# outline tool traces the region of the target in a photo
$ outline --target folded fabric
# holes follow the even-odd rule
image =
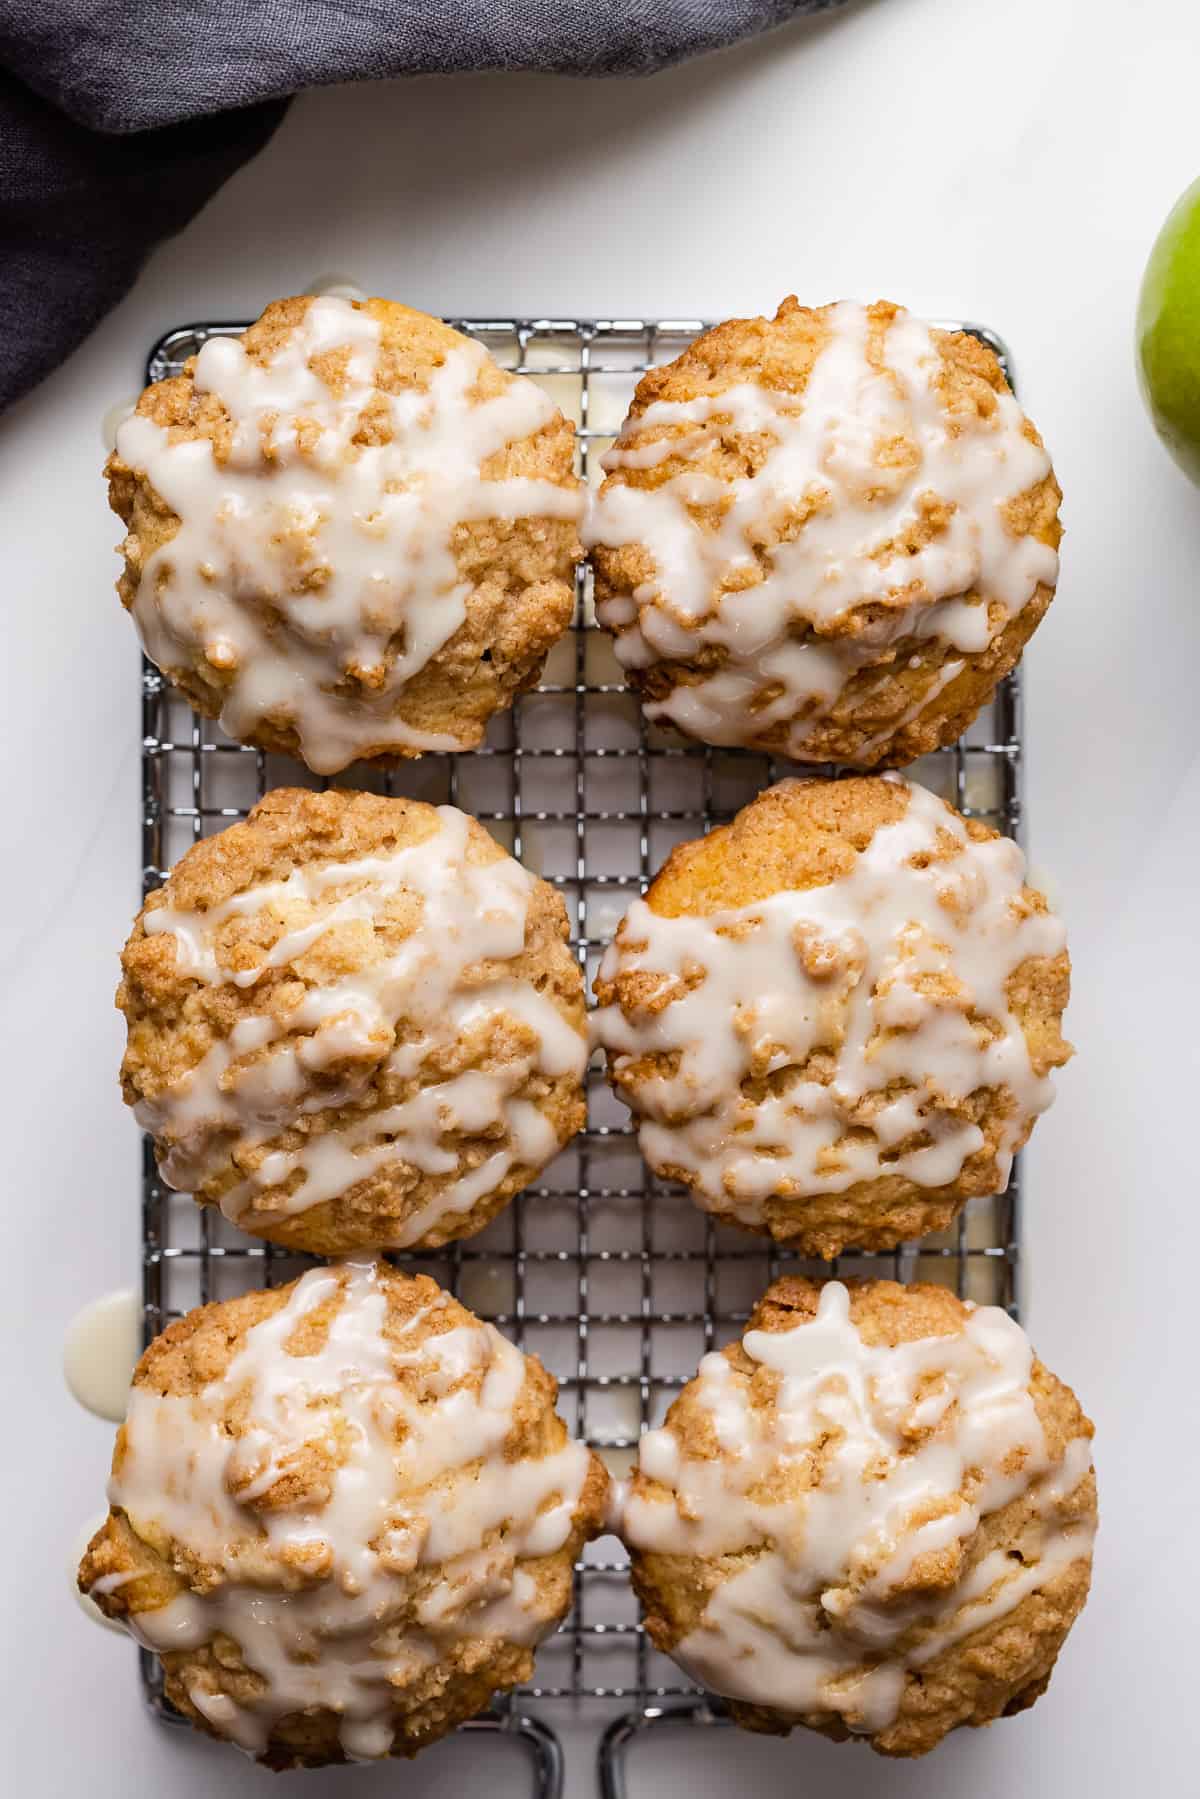
[[[309,86],[419,74],[522,69],[590,75],[638,75],[838,3],[834,0],[55,0],[0,0],[0,407],[10,403],[58,364],[128,290],[153,243],[184,226],[234,170],[261,149],[283,116],[289,96]]]

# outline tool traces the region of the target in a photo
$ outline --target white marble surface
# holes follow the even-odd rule
[[[1138,275],[1161,216],[1198,169],[1194,90],[1200,15],[1192,0],[1149,0],[1134,14],[1086,0],[868,0],[848,13],[636,86],[501,77],[318,94],[297,105],[274,142],[179,239],[158,251],[135,292],[66,367],[0,425],[3,584],[10,639],[0,726],[10,778],[2,907],[9,1298],[3,1309],[6,1437],[4,1694],[11,1789],[35,1799],[71,1794],[262,1794],[268,1778],[228,1754],[157,1729],[141,1712],[128,1648],[87,1624],[68,1594],[67,1561],[79,1527],[99,1506],[112,1431],[73,1406],[59,1372],[65,1324],[81,1302],[134,1276],[138,1260],[137,1143],[116,1091],[115,954],[137,900],[137,657],[112,592],[115,530],[98,476],[104,410],[136,389],[146,343],[186,317],[240,315],[330,269],[431,310],[719,314],[768,306],[792,288],[808,299],[884,293],[936,314],[977,316],[999,327],[1014,348],[1025,399],[1052,447],[1067,496],[1064,582],[1027,661],[1033,861],[1054,874],[1071,927],[1077,986],[1069,1026],[1080,1051],[1029,1159],[1027,1319],[1044,1357],[1076,1383],[1098,1422],[1103,1521],[1094,1594],[1046,1698],[1029,1716],[952,1740],[928,1763],[897,1767],[816,1741],[677,1740],[637,1751],[630,1794],[743,1791],[1067,1799],[1185,1792],[1192,1741],[1194,1514],[1200,1473],[1191,1324],[1196,890],[1200,875],[1200,774],[1194,749],[1200,499],[1167,462],[1144,421],[1134,386],[1130,334]],[[526,1790],[516,1750],[458,1741],[408,1768],[304,1776],[297,1791],[415,1794]],[[572,1794],[591,1793],[591,1728],[568,1729]]]

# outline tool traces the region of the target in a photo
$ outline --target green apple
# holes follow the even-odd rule
[[[1200,484],[1200,184],[1198,180],[1183,194],[1168,217],[1152,249],[1140,293],[1137,318],[1137,359],[1142,390],[1157,430],[1170,453],[1195,483]]]

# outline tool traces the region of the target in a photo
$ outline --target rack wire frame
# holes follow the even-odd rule
[[[786,1266],[817,1274],[831,1270],[713,1223],[680,1191],[653,1178],[641,1162],[628,1118],[595,1064],[588,1071],[588,1120],[582,1135],[481,1236],[431,1255],[404,1253],[394,1260],[425,1269],[559,1377],[563,1414],[620,1476],[628,1471],[638,1436],[657,1422],[704,1352],[733,1338],[758,1295]],[[590,571],[579,569],[574,624],[549,658],[541,686],[493,723],[479,751],[422,758],[387,772],[357,764],[337,782],[462,806],[564,894],[576,954],[589,981],[627,903],[644,889],[672,846],[725,819],[794,766],[760,755],[691,745],[647,723],[593,614]],[[720,1722],[720,1714],[647,1642],[636,1614],[623,1550],[609,1537],[591,1546],[576,1570],[573,1609],[561,1632],[540,1650],[536,1684],[508,1698],[477,1725],[514,1734],[532,1748],[536,1792],[549,1799],[561,1789],[562,1766],[551,1731],[527,1710],[547,1701],[598,1700],[612,1721],[601,1746],[600,1773],[605,1799],[622,1799],[624,1747],[659,1720]],[[292,760],[239,746],[194,713],[147,661],[142,664],[142,889],[150,892],[189,845],[240,818],[273,785],[324,785]],[[642,371],[676,356],[706,327],[702,320],[449,319],[509,368],[539,381],[576,426],[580,475],[593,486]],[[148,1138],[142,1146],[143,1313],[146,1342],[193,1305],[294,1277],[306,1259],[254,1240],[161,1183]],[[1019,1309],[1020,1164],[1005,1194],[970,1204],[950,1230],[894,1252],[842,1256],[833,1271],[935,1280],[974,1300]],[[964,811],[1019,839],[1022,825],[1022,705],[1018,671],[959,743],[922,760],[910,772]],[[183,325],[157,342],[146,364],[151,382],[177,374],[209,337],[240,334],[244,321]],[[142,1677],[151,1707],[171,1720],[156,1659],[141,1652]],[[986,327],[964,326],[992,347],[1013,379],[1007,346]]]

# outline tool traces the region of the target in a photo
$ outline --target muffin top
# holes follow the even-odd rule
[[[888,1753],[919,1753],[955,1724],[993,1717],[1042,1673],[1047,1639],[1054,1638],[1049,1662],[1085,1597],[1096,1513],[1089,1423],[1071,1392],[1035,1360],[1027,1337],[1005,1311],[967,1305],[942,1288],[881,1282],[817,1284],[789,1277],[772,1287],[756,1309],[741,1341],[706,1357],[659,1429],[644,1435],[622,1528],[635,1554],[652,1637],[704,1685],[752,1708],[872,1737]],[[958,1647],[983,1635],[991,1653],[972,1656]]]
[[[314,1269],[286,1287],[207,1306],[169,1327],[141,1359],[114,1455],[108,1521],[90,1545],[80,1571],[80,1587],[166,1661],[169,1693],[195,1721],[280,1766],[294,1761],[374,1757],[416,1748],[485,1704],[492,1688],[528,1676],[530,1648],[559,1622],[570,1601],[572,1557],[603,1522],[608,1477],[554,1412],[555,1384],[535,1359],[527,1358],[428,1279],[365,1263]]]
[[[573,471],[573,430],[534,382],[503,372],[482,347],[434,319],[386,301],[320,297],[276,301],[244,336],[210,338],[179,377],[151,386],[119,431],[110,467],[112,503],[130,528],[120,589],[150,657],[235,738],[297,753],[318,773],[339,771],[359,757],[472,747],[490,714],[530,680],[570,616],[582,494]]]
[[[972,336],[933,329],[890,303],[803,308],[791,297],[772,319],[733,320],[705,334],[672,364],[647,372],[605,467],[609,472],[584,534],[598,562],[598,618],[615,633],[617,656],[647,690],[649,715],[711,744],[759,746],[797,759],[873,764],[897,737],[1007,631],[1013,631],[1009,667],[1020,648],[1014,622],[1031,603],[1040,616],[1057,580],[1058,490],[1041,439],[1015,402],[993,353]],[[970,694],[969,717],[990,689],[964,682],[961,706]],[[933,730],[930,742],[904,741],[908,757],[947,739]]]
[[[477,1228],[573,1134],[582,1120],[580,1082],[587,1055],[581,973],[568,947],[563,899],[504,852],[477,822],[455,809],[361,793],[273,790],[243,822],[195,845],[147,902],[123,954],[118,1002],[129,1023],[122,1085],[140,1123],[154,1134],[166,1181],[220,1207],[245,1229],[324,1254],[365,1246],[434,1245]]]
[[[784,782],[761,795],[730,824],[675,850],[644,899],[633,902],[598,970],[595,1037],[608,1051],[611,1077],[639,1118],[641,1150],[656,1171],[690,1184],[703,1206],[830,1256],[850,1241],[872,1248],[872,1214],[798,1203],[887,1183],[886,1198],[912,1191],[994,1192],[1005,1184],[1014,1152],[1053,1097],[1049,1072],[1071,1053],[1058,1031],[1069,978],[1063,927],[1040,895],[1023,884],[1024,858],[1014,842],[959,814],[925,788],[894,776]]]

